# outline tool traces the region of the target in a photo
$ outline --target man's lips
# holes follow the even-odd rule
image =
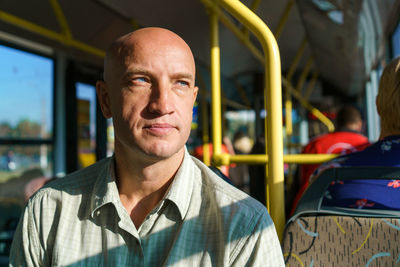
[[[170,124],[166,123],[156,123],[152,124],[144,126],[144,129],[149,132],[155,135],[160,135],[158,136],[169,134],[172,130],[176,129],[176,127]]]

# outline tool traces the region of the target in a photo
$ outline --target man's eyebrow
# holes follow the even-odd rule
[[[145,69],[140,68],[136,68],[134,69],[130,69],[125,72],[123,76],[124,78],[127,77],[134,75],[139,74],[150,76],[152,75],[151,72]]]
[[[131,76],[139,74],[149,76],[153,76],[153,73],[145,69],[141,68],[133,68],[135,69],[130,69],[125,72],[123,76],[123,78],[128,78]],[[172,75],[172,78],[176,79],[181,78],[185,79],[194,80],[194,76],[190,73],[186,72],[177,72]]]
[[[194,76],[190,73],[182,72],[178,73],[174,73],[176,74],[172,75],[173,78],[182,78],[187,79],[194,80]]]

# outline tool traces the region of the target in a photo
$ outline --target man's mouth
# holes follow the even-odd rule
[[[144,127],[145,131],[146,131],[153,135],[160,136],[168,135],[169,133],[175,129],[177,128],[172,125],[167,123],[155,123],[153,124],[147,125]]]

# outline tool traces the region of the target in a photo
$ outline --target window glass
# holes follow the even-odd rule
[[[53,161],[53,97],[54,85],[53,81],[54,69],[54,63],[52,59],[1,45],[0,46],[0,139],[0,196],[0,260],[8,256],[13,234],[26,201],[31,195],[52,177]]]
[[[17,178],[25,172],[32,169],[36,169],[40,170],[43,175],[50,176],[52,175],[52,145],[40,144],[42,145],[0,145],[0,187],[2,187],[4,183],[14,178]],[[1,188],[0,192],[2,192]],[[2,196],[0,193],[0,197]]]
[[[38,138],[47,139],[51,138],[53,130],[53,60],[45,57],[0,45],[0,95],[0,138]]]
[[[19,218],[26,203],[30,196],[52,178],[52,145],[40,144],[42,145],[4,145],[0,146],[0,239],[0,257],[8,255],[14,231],[15,231]]]

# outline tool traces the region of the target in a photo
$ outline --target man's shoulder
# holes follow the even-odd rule
[[[97,162],[94,164],[80,170],[78,170],[67,175],[65,177],[56,179],[50,182],[36,192],[32,198],[33,201],[46,195],[57,195],[56,192],[64,192],[71,195],[78,195],[92,190],[99,176],[102,172],[106,171],[107,166],[108,168],[110,158],[106,158]]]

